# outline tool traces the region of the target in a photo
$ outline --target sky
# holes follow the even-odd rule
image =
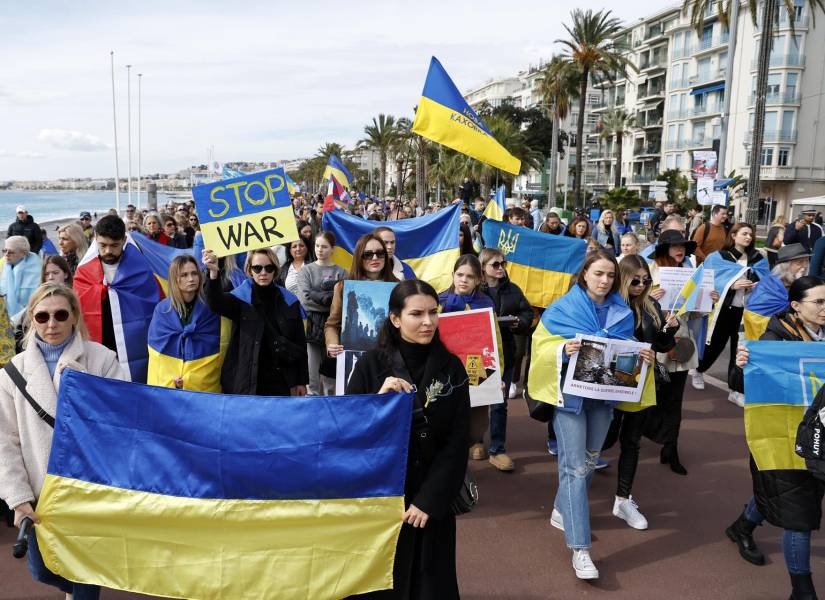
[[[546,0],[514,2],[486,1],[332,1],[219,3],[208,1],[85,2],[0,2],[0,181],[73,177],[112,177],[116,171],[110,51],[114,52],[117,141],[121,178],[128,174],[127,64],[131,64],[132,174],[138,175],[138,76],[141,72],[141,173],[170,173],[207,160],[207,148],[213,146],[215,161],[274,161],[311,156],[324,142],[337,142],[352,149],[373,117],[381,113],[413,118],[431,56],[438,57],[462,92],[495,77],[511,76],[561,50],[553,41],[563,36],[571,7],[600,9],[612,6],[614,15],[629,23],[652,11],[649,1],[607,2]]]

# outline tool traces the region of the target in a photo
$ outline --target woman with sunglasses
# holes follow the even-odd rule
[[[56,414],[57,400],[63,369],[67,367],[94,375],[128,381],[114,353],[100,344],[89,341],[77,296],[71,288],[59,284],[44,283],[32,294],[26,309],[27,320],[31,325],[26,335],[25,350],[10,361],[23,378],[25,388],[46,414],[42,418],[30,404],[7,370],[0,372],[0,479],[3,483],[0,495],[14,511],[14,524],[17,528],[26,516],[38,524],[38,517],[34,508],[43,486],[49,460],[53,429],[46,419],[52,423]],[[57,588],[74,600],[96,600],[100,595],[100,587],[71,582],[49,571],[45,565],[38,547],[35,528],[29,531],[28,567],[35,580]]]
[[[58,233],[58,245],[62,256],[68,264],[72,273],[74,273],[80,260],[85,254],[88,248],[88,242],[80,226],[75,223],[72,223],[59,228]]]
[[[651,349],[643,351],[644,358],[652,363],[654,358],[653,352],[668,352],[675,344],[674,336],[679,327],[678,320],[672,317],[667,322],[657,301],[650,297],[652,280],[647,262],[637,255],[628,255],[619,265],[620,280],[619,293],[634,313],[634,336],[639,342],[651,343]],[[640,446],[649,407],[639,403],[618,403],[604,448],[610,448],[618,438],[621,450],[618,465],[618,483],[612,513],[635,529],[642,530],[647,529],[648,523],[631,494],[631,490],[638,463]]]
[[[398,279],[393,274],[393,263],[388,258],[386,247],[382,239],[374,231],[360,237],[354,249],[352,265],[347,279],[358,281],[380,281],[397,283]],[[343,281],[339,281],[334,287],[329,316],[324,327],[326,347],[328,356],[335,357],[345,350],[340,342],[343,306]]]
[[[759,566],[765,564],[765,558],[753,539],[754,530],[765,521],[783,530],[782,548],[793,589],[791,599],[813,599],[817,598],[811,575],[811,531],[820,529],[824,484],[797,459],[793,468],[765,468],[751,452],[750,467],[754,494],[740,516],[724,533],[738,545],[739,552],[744,560]],[[820,342],[825,341],[825,280],[812,276],[805,276],[793,282],[788,292],[789,308],[787,312],[772,316],[760,340],[767,341]],[[795,458],[796,426],[791,431],[784,425],[771,427],[771,448],[775,450],[775,456],[791,456]],[[739,346],[735,363],[739,370],[733,386],[744,392],[741,369],[749,363],[749,354],[745,346]],[[800,403],[796,417],[788,417],[789,422],[797,423],[802,421],[806,408]],[[766,417],[776,422],[776,416]],[[784,391],[776,390],[778,396]],[[752,418],[759,414],[751,412]]]
[[[504,403],[490,405],[490,445],[489,450],[491,464],[501,471],[510,471],[514,469],[514,463],[506,453],[505,447],[507,416],[507,404],[510,387],[513,379],[516,351],[515,335],[526,336],[529,332],[533,317],[533,310],[520,288],[510,281],[506,269],[507,263],[501,251],[496,248],[483,248],[479,256],[484,277],[480,290],[492,298],[499,324],[505,368],[502,375]]]
[[[258,249],[247,253],[244,271],[248,279],[230,292],[224,292],[219,274],[218,259],[211,250],[204,250],[202,261],[209,272],[205,288],[207,302],[212,311],[232,321],[232,331],[221,373],[221,385],[224,393],[269,396],[305,396],[308,379],[306,344],[303,322],[304,311],[295,295],[275,283],[278,272],[277,259],[272,249]]]

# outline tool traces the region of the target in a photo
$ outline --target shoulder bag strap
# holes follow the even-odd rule
[[[39,417],[53,429],[55,425],[55,419],[42,408],[32,397],[26,390],[26,382],[22,375],[11,361],[5,365],[4,369],[12,381],[22,394],[27,401],[35,411]]]

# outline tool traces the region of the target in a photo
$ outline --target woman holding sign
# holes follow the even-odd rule
[[[591,538],[588,492],[594,469],[613,416],[613,402],[563,393],[560,386],[565,376],[570,357],[580,350],[582,342],[574,337],[580,334],[626,340],[633,339],[635,325],[633,312],[620,296],[618,267],[613,251],[598,249],[587,255],[575,284],[568,293],[547,308],[533,337],[529,378],[531,395],[534,399],[555,405],[553,425],[558,442],[559,484],[551,517],[551,525],[564,531],[567,546],[573,551],[572,562],[577,578],[596,579],[599,573],[590,556]],[[647,361],[652,359],[652,353],[645,352]]]
[[[364,595],[357,598],[425,599],[454,600],[459,598],[456,570],[456,530],[452,504],[459,492],[466,472],[470,401],[467,375],[461,361],[444,347],[438,336],[438,297],[430,285],[420,280],[407,280],[394,287],[389,299],[389,315],[379,332],[377,348],[366,352],[356,364],[346,389],[346,394],[368,394],[409,391],[416,386],[415,412],[409,448],[403,523],[397,544],[393,572],[393,589]]]
[[[804,467],[766,469],[761,471],[758,466],[760,445],[753,445],[751,449],[750,465],[754,494],[740,516],[726,531],[727,536],[738,545],[740,555],[751,564],[763,565],[766,559],[754,542],[753,535],[755,528],[766,520],[771,524],[784,530],[782,542],[783,553],[793,586],[792,599],[814,599],[816,594],[811,576],[810,554],[811,550],[811,531],[820,529],[824,484]],[[788,293],[789,310],[771,318],[760,340],[778,341],[819,342],[825,340],[825,280],[812,276],[805,276],[793,282]],[[794,453],[796,428],[789,432],[784,423],[778,423],[770,428],[772,450],[783,446],[787,450],[770,457],[775,460],[780,453],[797,458]],[[740,345],[736,357],[736,366],[743,369],[749,361],[748,349]],[[746,412],[746,435],[759,424],[748,423],[747,419],[755,419],[758,412]],[[776,439],[779,431],[786,431],[784,442]],[[805,408],[800,406],[796,420],[801,420]],[[742,390],[741,371],[737,387]],[[778,421],[775,413],[771,413],[774,424]],[[777,390],[777,398],[783,395]]]

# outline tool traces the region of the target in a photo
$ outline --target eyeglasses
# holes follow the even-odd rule
[[[505,268],[507,264],[507,260],[503,260],[501,261],[497,261],[490,263],[490,264],[494,269]]]
[[[38,312],[33,315],[35,321],[40,324],[45,324],[49,321],[52,316],[59,322],[64,322],[68,320],[70,315],[69,311],[64,309],[60,309],[52,313],[44,311]]]
[[[634,287],[643,284],[646,286],[650,285],[652,282],[652,278],[648,278],[642,279],[635,278],[630,281],[630,285]]]
[[[371,250],[365,250],[362,254],[362,260],[385,259],[386,257],[386,252],[382,250],[373,251]]]
[[[274,273],[276,269],[275,265],[271,264],[264,265],[251,265],[250,270],[256,274],[260,274],[264,269],[268,274]]]
[[[3,250],[3,254],[7,255],[10,254],[15,254],[17,251],[13,249],[4,248]]]
[[[815,304],[818,311],[822,311],[825,310],[825,299],[818,299],[816,300],[803,300],[800,302],[810,303]]]

